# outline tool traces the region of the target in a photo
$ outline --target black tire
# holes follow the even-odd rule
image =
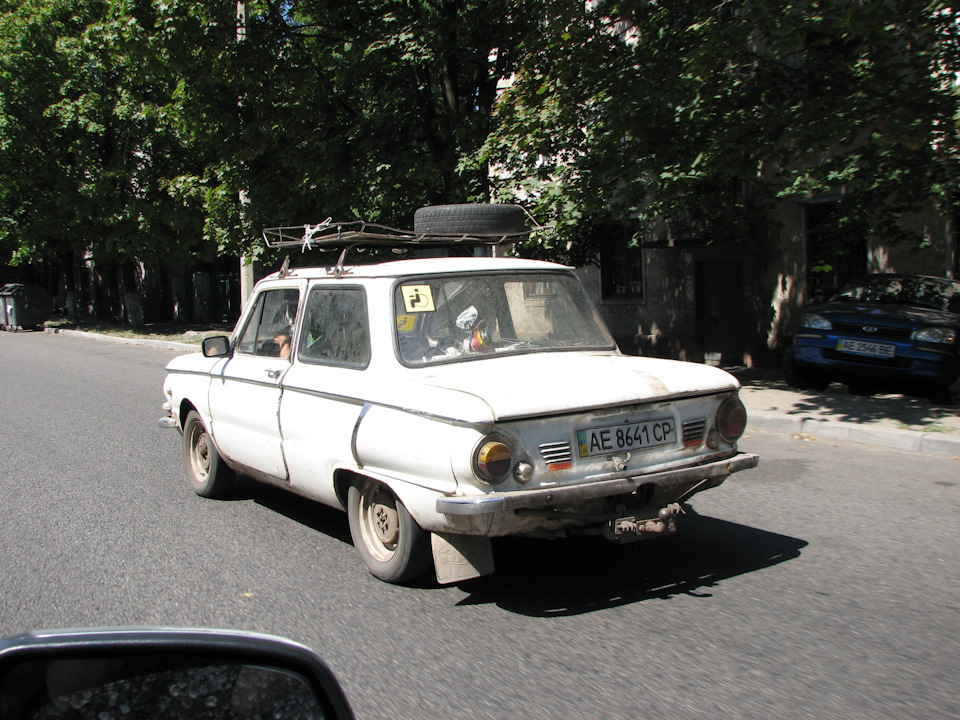
[[[428,533],[422,529],[388,487],[378,481],[368,478],[361,478],[352,483],[348,491],[348,513],[350,530],[354,545],[371,574],[379,579],[390,583],[399,584],[422,577],[430,569],[432,558]]]
[[[516,234],[528,232],[525,212],[520,206],[505,204],[453,204],[424,207],[416,210],[414,217],[414,232],[423,233],[464,234]]]
[[[960,401],[960,381],[954,383],[937,385],[931,388],[929,395],[930,400],[935,404],[951,407],[956,406]]]
[[[792,346],[784,354],[782,362],[782,370],[785,382],[792,387],[802,390],[808,389],[818,391],[824,391],[830,383],[829,378],[811,372],[799,366],[795,359]]]
[[[212,438],[207,431],[198,413],[192,410],[187,415],[183,429],[183,451],[188,481],[191,487],[198,495],[209,498],[219,498],[225,496],[231,489],[236,473],[223,462]]]
[[[866,397],[870,397],[876,393],[877,389],[876,385],[869,381],[856,380],[858,381],[851,381],[847,383],[849,392],[854,395]]]

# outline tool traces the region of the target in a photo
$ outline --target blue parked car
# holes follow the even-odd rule
[[[796,388],[822,390],[832,381],[846,383],[853,393],[869,395],[882,388],[927,395],[936,402],[952,404],[960,398],[954,385],[960,372],[957,349],[960,344],[960,283],[945,278],[890,274],[870,275],[844,288],[825,303],[811,307],[804,314],[796,331],[793,346],[785,353],[783,368],[786,381]]]

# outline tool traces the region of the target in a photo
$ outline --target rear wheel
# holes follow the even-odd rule
[[[216,448],[213,439],[207,431],[197,411],[190,411],[184,423],[183,442],[184,457],[189,484],[198,495],[210,498],[217,498],[226,495],[230,489],[235,476],[234,471],[225,464]]]
[[[403,505],[386,485],[369,478],[361,478],[351,484],[348,493],[348,510],[349,524],[354,544],[370,573],[381,580],[392,583],[402,583],[420,577],[428,571],[431,561],[429,534],[420,528]]]

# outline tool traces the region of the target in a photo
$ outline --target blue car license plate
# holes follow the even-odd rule
[[[881,358],[891,358],[895,357],[896,346],[892,344],[872,342],[846,338],[838,338],[836,346],[837,351],[850,354]]]

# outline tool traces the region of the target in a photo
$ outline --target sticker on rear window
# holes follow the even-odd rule
[[[398,314],[396,320],[398,330],[404,332],[413,332],[416,328],[417,316],[412,314]]]
[[[427,312],[433,312],[435,307],[430,285],[413,285],[411,286],[403,286],[400,288],[404,301],[405,308],[408,313]]]

